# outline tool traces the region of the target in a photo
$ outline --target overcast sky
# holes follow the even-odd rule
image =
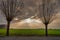
[[[33,15],[33,13],[36,13],[36,10],[35,9],[36,9],[38,4],[41,3],[41,0],[24,0],[24,3],[25,3],[25,9],[24,9],[26,12],[28,12],[32,14],[29,14],[28,16],[25,17],[28,17],[29,15]],[[18,28],[22,29],[22,28],[42,28],[42,26],[43,24],[41,23],[38,24],[38,23],[34,23],[34,22],[32,24],[30,24],[31,26],[29,26],[29,24],[28,25],[26,23],[23,23],[21,24],[20,21],[15,23],[15,24],[11,24],[11,28],[14,28],[15,26],[16,25],[16,28],[18,26]],[[60,29],[60,12],[58,12],[59,14],[57,15],[57,19],[53,22],[51,24],[49,24],[49,28],[59,28]],[[0,24],[3,24],[6,23],[5,17],[3,15],[2,16],[0,11]],[[20,23],[19,25],[18,23]],[[27,10],[26,9],[27,8]],[[32,25],[32,24],[34,24]],[[16,25],[17,24],[17,25]],[[42,25],[41,25],[42,24]],[[24,26],[23,25],[24,25]],[[44,27],[44,26],[43,27]]]

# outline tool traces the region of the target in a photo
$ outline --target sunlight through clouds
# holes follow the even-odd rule
[[[29,19],[25,19],[24,22],[29,23],[34,23],[32,22],[37,23],[43,23],[39,20],[37,19],[33,19],[27,18]]]

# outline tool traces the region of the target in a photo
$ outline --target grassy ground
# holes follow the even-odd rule
[[[25,36],[23,35],[30,36],[44,36],[45,34],[45,30],[43,29],[10,29],[10,36],[23,36],[21,35]],[[60,36],[60,29],[49,29],[48,31],[48,35],[53,36]],[[5,36],[6,32],[6,29],[0,29],[0,36]]]

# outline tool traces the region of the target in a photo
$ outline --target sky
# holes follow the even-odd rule
[[[28,16],[24,16],[28,19],[22,20],[18,20],[21,18],[16,18],[14,22],[14,19],[10,25],[10,28],[17,29],[36,29],[45,28],[45,27],[41,20],[37,19],[31,19],[26,17],[28,17],[34,14],[34,13],[38,13],[36,12],[37,4],[38,6],[40,2],[41,5],[41,0],[24,0],[25,6],[24,10],[25,10],[26,13],[30,13],[29,14]],[[55,20],[47,26],[49,27],[47,28],[54,29],[60,29],[60,12],[58,12],[58,13]],[[0,24],[6,24],[6,22],[5,18],[1,13],[0,11]],[[56,1],[51,1],[54,2]]]
[[[36,29],[45,28],[45,26],[42,22],[41,20],[37,19],[28,19],[30,18],[23,20],[20,22],[15,23],[11,24],[11,28],[17,29],[15,28],[20,29]],[[60,15],[57,15],[57,19],[56,19],[51,23],[48,25],[48,29],[60,29]]]

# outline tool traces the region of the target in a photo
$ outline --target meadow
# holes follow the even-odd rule
[[[45,36],[45,30],[43,29],[10,29],[9,33],[10,31],[10,34],[8,35],[13,36]],[[51,36],[60,36],[60,29],[48,29],[48,35]],[[0,36],[5,36],[6,34],[6,29],[0,29]]]

